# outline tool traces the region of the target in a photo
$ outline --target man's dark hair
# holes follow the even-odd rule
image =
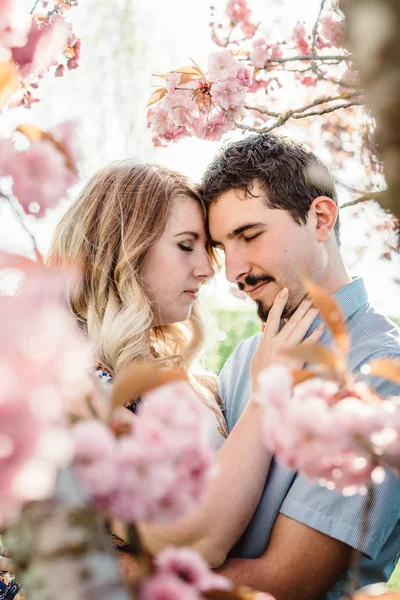
[[[306,223],[310,207],[314,199],[319,196],[327,196],[337,202],[337,197],[332,176],[327,166],[302,144],[285,137],[272,134],[255,134],[234,142],[223,148],[206,170],[200,186],[200,193],[208,205],[215,202],[221,194],[231,189],[240,189],[252,196],[251,187],[257,180],[267,195],[269,208],[286,210],[299,225]],[[336,219],[335,230],[336,237],[339,242],[339,218]]]

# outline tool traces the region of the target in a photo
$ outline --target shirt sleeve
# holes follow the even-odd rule
[[[346,497],[337,492],[328,490],[317,483],[310,482],[301,475],[297,475],[281,507],[281,513],[329,536],[339,540],[361,551],[374,561],[400,518],[400,480],[388,467],[383,483],[374,486],[374,498],[367,525],[365,535],[363,535],[363,514],[367,501],[367,497],[359,494],[350,497]],[[396,395],[400,395],[400,387],[389,381],[379,378],[370,378],[370,382],[378,393],[384,397]]]
[[[359,550],[374,560],[377,556],[399,520],[400,514],[400,481],[388,469],[383,483],[374,486],[374,496],[372,508],[369,515],[365,535],[363,535],[363,512],[367,502],[367,497],[359,494],[350,497],[346,497],[335,491],[330,491],[316,483],[311,483],[301,475],[297,475],[281,507],[280,512],[285,515],[324,534],[341,541]]]

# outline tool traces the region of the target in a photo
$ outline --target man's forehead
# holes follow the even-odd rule
[[[265,215],[268,210],[263,196],[246,194],[243,190],[230,190],[220,195],[216,202],[210,205],[208,214],[209,226],[209,230],[212,238],[217,239],[222,236],[225,237],[237,229],[242,227],[249,223],[253,223],[261,219],[265,219]]]

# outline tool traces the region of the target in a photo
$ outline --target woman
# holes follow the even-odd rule
[[[213,567],[219,567],[250,521],[263,489],[271,458],[264,448],[261,438],[259,404],[251,397],[237,424],[227,439],[226,425],[218,400],[215,376],[199,368],[195,361],[203,344],[204,334],[197,298],[200,285],[212,276],[215,259],[205,233],[205,209],[201,199],[184,176],[163,167],[124,161],[110,165],[95,175],[61,220],[55,232],[49,261],[56,264],[74,263],[82,268],[82,278],[71,292],[71,309],[78,323],[94,346],[99,374],[109,380],[126,365],[139,360],[156,361],[165,366],[179,366],[186,372],[199,397],[208,407],[208,426],[210,441],[218,452],[219,475],[211,480],[205,502],[198,511],[166,530],[139,525],[146,547],[155,554],[168,544],[191,546],[198,550]],[[281,314],[288,298],[279,293],[266,326],[271,335],[265,336],[252,363],[252,381],[267,366],[275,361],[284,341],[288,345],[295,345],[301,342],[316,313],[309,300],[304,301],[288,324],[278,333]],[[316,342],[322,332],[317,331],[307,341]]]

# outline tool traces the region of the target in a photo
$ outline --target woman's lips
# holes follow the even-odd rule
[[[197,298],[198,290],[185,290],[185,292],[184,293],[192,299],[196,300]]]

